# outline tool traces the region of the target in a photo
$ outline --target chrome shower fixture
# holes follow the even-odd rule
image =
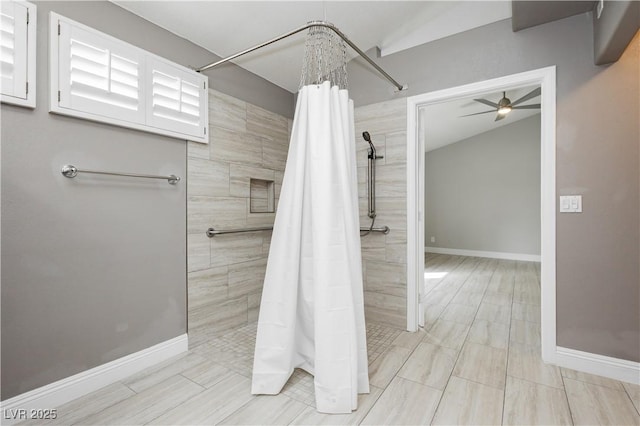
[[[367,183],[368,193],[368,217],[374,220],[376,216],[375,195],[375,160],[385,158],[382,156],[377,155],[376,149],[371,139],[369,132],[365,131],[362,134],[364,140],[369,143],[368,158],[368,179]],[[372,222],[372,228],[373,226],[373,220]]]
[[[331,24],[323,21],[312,21],[300,27],[272,39],[249,48],[217,61],[196,69],[196,72],[202,72],[206,70],[220,65],[261,48],[282,40],[307,29],[318,27],[323,27],[333,32],[343,41],[353,49],[374,68],[391,83],[396,87],[397,91],[402,91],[407,89],[407,85],[400,84],[394,79],[349,39],[341,31]],[[338,52],[342,53],[342,49]]]
[[[325,81],[329,81],[331,86],[337,86],[341,89],[348,89],[346,43],[329,27],[317,26],[313,26],[309,28],[305,43],[305,51],[299,90],[308,85],[317,85],[321,84]]]

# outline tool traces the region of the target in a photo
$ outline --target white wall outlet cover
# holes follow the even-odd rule
[[[433,235],[430,239],[431,242],[434,243],[436,242],[436,239]]]

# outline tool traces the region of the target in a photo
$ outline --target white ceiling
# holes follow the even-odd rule
[[[424,115],[426,134],[425,143],[427,152],[509,124],[540,113],[539,109],[512,110],[505,118],[499,121],[495,122],[496,112],[466,117],[460,116],[491,110],[491,107],[468,98],[426,106],[420,113]],[[506,91],[506,96],[513,102],[537,87],[536,85]],[[502,98],[502,92],[495,92],[473,98],[484,98],[496,103]],[[540,104],[540,96],[526,101],[520,105]]]
[[[325,20],[334,24],[364,51],[377,46],[384,55],[396,52],[437,39],[511,17],[511,1],[288,1],[128,1],[112,0],[118,5],[222,57],[227,56],[280,35],[313,20]],[[304,48],[304,34],[300,33],[280,42],[237,59],[235,63],[275,84],[292,92],[298,91]],[[206,64],[189,64],[199,66]]]

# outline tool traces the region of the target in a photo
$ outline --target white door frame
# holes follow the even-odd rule
[[[555,362],[556,354],[556,210],[555,186],[556,141],[556,67],[552,66],[535,70],[414,96],[407,98],[407,330],[416,332],[419,322],[419,284],[423,282],[424,262],[424,196],[425,150],[424,137],[418,134],[419,109],[427,105],[481,95],[491,91],[497,91],[533,85],[541,85],[541,270],[541,331],[542,357],[545,362]]]

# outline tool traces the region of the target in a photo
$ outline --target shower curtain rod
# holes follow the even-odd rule
[[[359,48],[344,34],[333,25],[324,21],[312,21],[304,25],[263,43],[254,46],[239,52],[220,60],[201,67],[196,69],[197,72],[201,72],[217,66],[256,50],[274,43],[312,27],[324,27],[333,31],[381,74],[397,88],[397,92],[404,90],[408,87],[399,83],[394,79]]]

